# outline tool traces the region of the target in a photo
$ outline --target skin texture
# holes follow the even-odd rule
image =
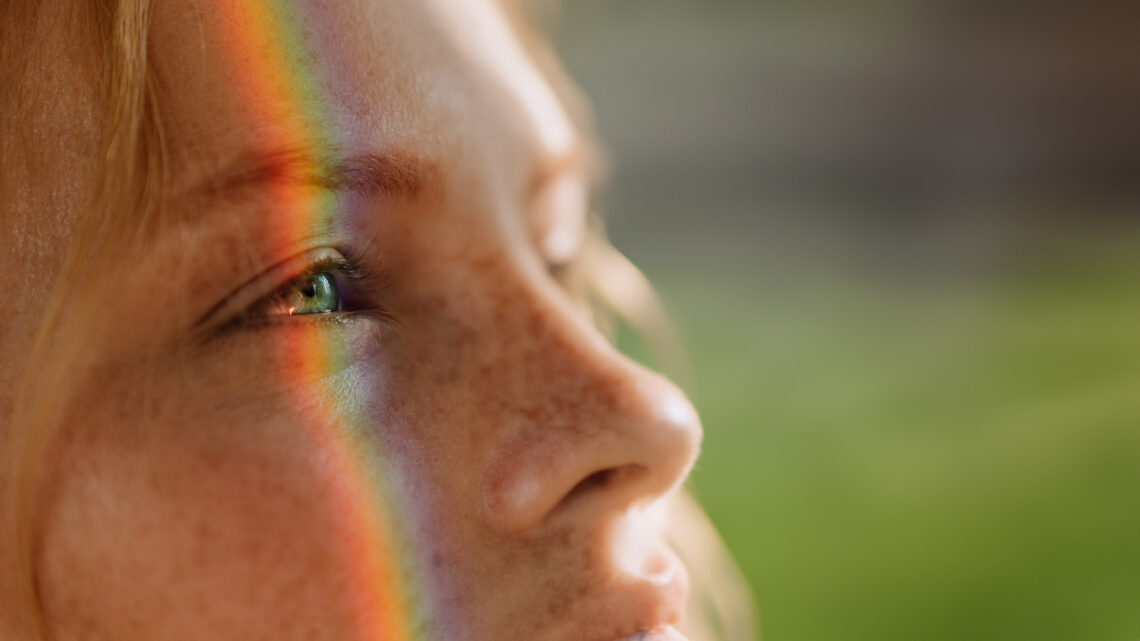
[[[284,3],[302,29],[285,53],[273,36],[237,41],[243,27],[225,2],[160,0],[153,6],[151,55],[173,168],[169,203],[180,223],[161,228],[143,256],[120,268],[105,312],[108,324],[126,329],[99,345],[98,377],[80,391],[50,464],[37,544],[40,593],[54,640],[372,639],[402,617],[418,639],[606,641],[676,622],[686,596],[685,572],[660,540],[664,503],[688,474],[702,435],[695,412],[674,385],[615,352],[551,275],[550,265],[574,254],[584,221],[585,178],[577,132],[496,5],[483,1],[359,0]],[[25,249],[2,254],[7,272],[33,262],[50,271],[79,215],[82,170],[97,145],[84,134],[95,92],[81,80],[90,72],[82,26],[61,21],[49,33],[56,46],[40,60],[61,81],[36,92],[52,108],[22,117],[46,133],[24,165],[70,167],[53,183],[4,177],[24,185],[7,210],[5,231]],[[408,169],[398,189],[334,199],[290,176],[218,198],[209,177],[271,154],[292,127],[322,133],[301,140],[300,156],[374,152]],[[398,321],[369,316],[282,317],[233,327],[210,310],[241,315],[295,277],[308,255],[329,249],[363,256],[362,298]],[[235,69],[288,68],[316,79],[318,103],[258,97]],[[7,322],[2,340],[16,363],[37,319],[34,304]],[[307,218],[290,214],[324,207],[337,215]],[[47,207],[71,215],[37,217]]]

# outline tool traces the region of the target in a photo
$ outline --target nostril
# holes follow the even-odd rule
[[[619,485],[637,485],[636,481],[648,472],[647,468],[640,464],[630,464],[622,466],[604,469],[592,473],[581,480],[562,498],[559,507],[561,508],[600,491],[609,491]]]
[[[583,493],[598,489],[602,489],[611,483],[613,477],[619,473],[619,469],[614,468],[596,471],[584,479],[575,486],[568,495],[569,496],[579,493]]]

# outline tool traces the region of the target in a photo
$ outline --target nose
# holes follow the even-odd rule
[[[671,492],[685,479],[699,453],[702,431],[697,414],[685,395],[665,378],[624,357],[591,329],[579,327],[546,328],[547,343],[539,363],[519,363],[527,402],[512,413],[506,435],[493,456],[488,477],[487,508],[493,522],[502,530],[514,533],[527,533],[561,512],[588,513],[592,519],[619,513],[637,504],[652,502]]]

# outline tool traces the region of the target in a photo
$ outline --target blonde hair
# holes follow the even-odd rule
[[[165,181],[166,152],[153,75],[148,59],[149,0],[92,0],[76,4],[79,19],[90,28],[99,57],[97,92],[98,153],[91,169],[90,190],[81,200],[74,229],[24,367],[6,428],[0,431],[4,477],[1,521],[10,552],[0,569],[9,580],[0,579],[0,637],[24,640],[48,639],[36,583],[37,508],[45,491],[44,464],[66,418],[69,396],[96,364],[90,345],[111,328],[99,325],[94,311],[107,287],[105,266],[142,246],[143,237],[161,215],[158,205]],[[692,569],[696,611],[688,617],[694,636],[742,641],[753,637],[749,599],[744,584],[710,524],[693,500],[685,496],[678,501],[685,525],[670,537]],[[676,354],[665,319],[645,278],[604,239],[599,225],[578,266],[566,274],[567,284],[595,309],[600,325],[619,318],[644,334],[661,354]],[[42,8],[16,0],[0,0],[0,60],[6,92],[0,122],[4,136],[0,154],[7,168],[15,152],[12,141],[21,119],[21,93],[31,89],[27,38],[18,37],[41,19]],[[587,103],[564,75],[551,50],[512,0],[502,0],[523,36],[525,44],[586,132],[592,131]],[[604,282],[625,284],[623,291],[598,287],[600,272],[609,276]],[[7,178],[3,179],[5,208],[13,202]],[[10,212],[4,212],[5,231],[16,234],[7,221]]]
[[[38,597],[34,561],[37,520],[36,508],[44,490],[44,463],[64,421],[70,393],[95,363],[90,345],[110,328],[99,326],[97,308],[99,295],[108,290],[99,284],[106,271],[98,269],[126,248],[139,248],[141,236],[155,217],[164,159],[161,128],[157,115],[153,77],[148,73],[147,36],[149,3],[143,0],[94,0],[85,9],[76,2],[76,19],[90,27],[103,72],[96,80],[97,104],[104,108],[96,115],[99,153],[81,210],[36,332],[19,383],[5,433],[3,497],[5,540],[11,541],[11,582],[3,587],[9,616],[0,625],[12,625],[15,638],[47,638]],[[14,75],[4,81],[11,90],[4,107],[4,137],[17,130],[17,97],[35,90],[32,77],[21,77],[30,67],[13,62],[19,32],[33,32],[46,18],[26,3],[5,3],[1,15],[5,29],[4,67]],[[5,166],[14,152],[10,144],[4,148]]]

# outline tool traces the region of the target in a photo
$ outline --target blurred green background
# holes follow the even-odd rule
[[[692,394],[706,426],[706,447],[694,475],[695,488],[751,582],[766,641],[1134,641],[1140,638],[1140,124],[1140,7],[1114,4],[920,2],[808,3],[654,0],[564,2],[554,27],[569,69],[590,96],[615,163],[606,208],[612,238],[660,288],[690,355]]]

